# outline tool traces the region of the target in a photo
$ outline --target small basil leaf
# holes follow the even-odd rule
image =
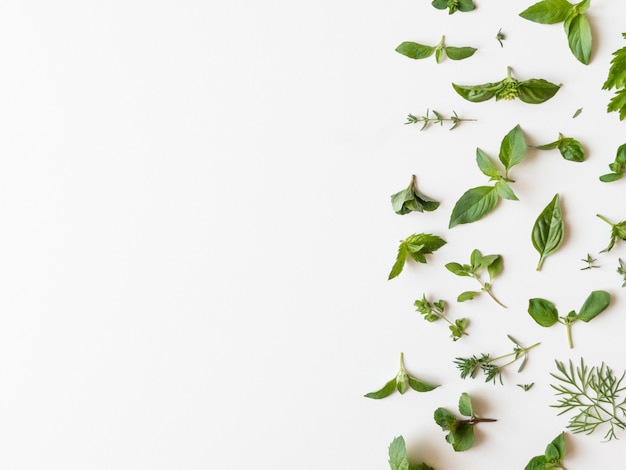
[[[560,460],[559,457],[559,451],[551,442],[546,448],[545,453],[545,457],[548,462],[557,462]]]
[[[459,95],[470,102],[482,102],[490,99],[494,97],[496,93],[502,86],[502,82],[496,82],[494,83],[488,83],[480,85],[468,86],[458,85],[453,83],[452,86]]]
[[[466,277],[471,275],[469,273],[461,264],[454,262],[450,262],[452,263],[447,263],[445,266],[448,270],[458,276]]]
[[[572,4],[565,0],[545,0],[537,3],[528,8],[521,13],[520,16],[530,21],[543,24],[556,24],[564,21],[573,7]]]
[[[368,398],[376,399],[380,399],[384,398],[388,396],[395,391],[396,387],[396,379],[395,377],[385,384],[380,390],[373,392],[368,393],[364,396]]]
[[[435,57],[436,63],[440,63],[442,61],[444,53],[444,49],[440,47],[436,47],[435,50]]]
[[[491,281],[501,273],[503,269],[503,260],[502,256],[498,255],[497,254],[497,259],[487,267],[489,276]]]
[[[468,393],[464,392],[460,395],[459,404],[459,411],[463,416],[472,417],[474,416],[474,413],[472,404],[471,399]]]
[[[404,394],[406,392],[408,384],[408,376],[405,372],[401,371],[396,378],[396,388],[400,394]]]
[[[593,291],[588,297],[579,311],[577,318],[585,322],[588,322],[594,318],[607,308],[610,303],[610,294],[605,291]]]
[[[444,9],[448,8],[448,0],[433,0],[432,5],[433,6],[438,9]]]
[[[433,47],[424,45],[413,42],[402,42],[395,50],[399,53],[413,59],[423,59],[431,56],[436,49]]]
[[[529,304],[528,311],[531,316],[540,326],[549,327],[555,324],[558,320],[558,311],[552,302],[541,298],[534,298],[529,300]]]
[[[558,140],[547,144],[536,146],[533,148],[540,150],[550,150],[558,148],[560,141],[561,140]]]
[[[530,104],[537,104],[545,102],[554,96],[559,90],[560,86],[543,79],[530,79],[519,83],[518,91],[520,100]]]
[[[524,469],[525,470],[547,470],[552,468],[548,466],[548,462],[545,456],[541,455],[542,456],[536,456],[531,459]]]
[[[410,387],[414,390],[418,392],[427,392],[435,389],[440,385],[433,385],[417,379],[411,376],[408,376],[408,383]]]
[[[566,32],[570,49],[576,58],[582,63],[586,65],[590,64],[590,60],[592,49],[592,38],[591,29],[588,21],[583,14],[577,14],[566,19],[564,23],[565,32]]]
[[[539,262],[536,270],[540,270],[545,258],[558,250],[564,240],[564,225],[560,205],[559,194],[556,194],[552,200],[541,213],[535,222],[532,232],[532,242],[535,249],[539,252],[540,256]]]
[[[472,291],[468,291],[461,293],[457,298],[457,302],[464,302],[469,300],[473,300],[479,293],[480,292]]]
[[[470,223],[480,219],[492,211],[495,207],[498,201],[498,194],[494,187],[486,186],[483,186],[470,189],[464,193],[454,206],[449,225],[449,229],[460,224]]]
[[[452,60],[462,60],[471,57],[475,53],[477,49],[472,47],[455,47],[449,46],[445,48],[446,55]]]
[[[499,196],[505,199],[510,200],[518,201],[519,200],[513,191],[508,183],[504,181],[497,181],[494,186]]]
[[[476,158],[477,164],[482,173],[491,178],[489,180],[501,180],[502,176],[501,172],[495,164],[489,157],[488,155],[479,148],[476,148]]]
[[[520,163],[522,160],[526,151],[526,142],[523,133],[518,123],[511,131],[510,130],[503,139],[501,145],[499,155],[500,160],[504,165],[507,170],[509,170],[514,166]]]
[[[558,453],[558,461],[562,461],[565,456],[566,450],[565,437],[565,433],[562,432],[552,441],[550,445],[552,445],[557,449]]]
[[[585,150],[580,142],[573,138],[567,137],[560,139],[558,147],[559,151],[564,159],[569,161],[576,162],[583,162],[585,159]]]
[[[613,182],[618,180],[622,178],[623,174],[621,173],[609,173],[611,174],[606,174],[599,177],[600,181],[605,182]]]

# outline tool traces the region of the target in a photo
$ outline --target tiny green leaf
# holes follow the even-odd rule
[[[472,291],[467,291],[462,293],[457,297],[457,301],[460,302],[464,302],[469,300],[473,300],[479,293],[480,292]]]
[[[490,178],[490,180],[501,180],[503,176],[500,170],[490,158],[486,153],[479,148],[476,148],[476,158],[477,164],[481,172]]]
[[[472,417],[474,416],[473,408],[472,404],[471,399],[468,393],[464,392],[460,395],[459,404],[459,411],[463,416]]]
[[[528,311],[532,318],[540,325],[544,327],[549,327],[555,324],[558,320],[558,311],[553,303],[547,300],[540,298],[533,298],[529,300]]]
[[[593,291],[588,297],[579,311],[577,318],[585,322],[588,322],[597,316],[609,306],[611,298],[609,293],[605,291]]]
[[[502,180],[495,182],[495,189],[498,195],[503,198],[509,200],[517,201],[519,200],[508,183]]]
[[[562,243],[564,238],[564,225],[560,205],[559,194],[556,194],[552,200],[539,216],[534,224],[532,232],[532,241],[533,245],[540,255],[539,263],[536,270],[540,270],[544,259],[558,250]]]

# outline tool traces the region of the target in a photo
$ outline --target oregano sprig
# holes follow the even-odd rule
[[[592,320],[601,313],[609,306],[611,299],[610,294],[605,291],[599,290],[591,292],[578,312],[572,310],[565,316],[559,316],[557,308],[551,301],[541,298],[533,298],[529,300],[528,312],[538,325],[545,327],[550,327],[556,323],[563,324],[566,328],[569,347],[573,348],[571,329],[571,325],[580,320],[586,323]]]
[[[451,337],[455,342],[465,335],[469,335],[464,331],[469,321],[465,318],[458,319],[453,322],[448,319],[445,315],[445,309],[446,305],[444,300],[439,300],[432,303],[428,300],[424,293],[422,299],[415,300],[414,304],[418,312],[423,315],[424,321],[433,322],[442,319],[448,323],[451,333]]]
[[[468,12],[474,10],[475,6],[473,0],[433,0],[431,5],[438,9],[443,10],[447,8],[450,15],[458,11],[463,12]]]
[[[611,226],[611,236],[609,244],[605,249],[601,250],[601,253],[605,252],[609,252],[614,246],[617,239],[621,239],[626,241],[626,220],[614,224],[604,216],[597,214],[598,219],[599,218]]]
[[[389,280],[398,276],[402,271],[407,260],[410,258],[419,263],[427,263],[425,255],[430,254],[437,250],[447,243],[440,236],[422,233],[420,234],[414,234],[401,241],[398,250],[395,262],[388,277]]]
[[[496,206],[500,198],[515,201],[519,200],[508,183],[514,182],[509,175],[510,170],[522,161],[527,148],[526,140],[520,126],[516,125],[502,140],[499,153],[499,159],[505,169],[499,168],[484,151],[479,148],[476,149],[476,162],[481,172],[489,177],[489,181],[495,181],[494,186],[481,186],[467,190],[456,203],[452,212],[449,224],[449,228],[462,224],[474,222],[480,219],[492,211]]]
[[[496,303],[505,308],[507,307],[496,298],[491,290],[493,279],[499,275],[503,269],[503,258],[500,254],[483,255],[478,249],[474,249],[470,256],[470,264],[462,264],[455,262],[447,263],[445,266],[449,271],[458,276],[465,277],[470,277],[476,280],[481,286],[481,290],[489,295]],[[464,291],[457,298],[458,303],[474,299],[481,291]],[[485,270],[488,272],[489,281],[482,280],[482,275]]]
[[[523,470],[537,470],[566,469],[562,465],[562,460],[564,459],[566,451],[565,437],[565,433],[562,432],[547,445],[543,455],[539,455],[532,458]]]
[[[401,394],[403,394],[410,388],[418,392],[425,392],[432,391],[440,385],[433,385],[423,381],[409,374],[405,368],[404,363],[404,356],[402,352],[400,355],[400,369],[396,376],[388,382],[379,390],[365,394],[364,397],[375,399],[381,399],[387,397],[397,390]]]
[[[612,172],[607,174],[600,176],[600,181],[605,182],[612,182],[621,179],[626,171],[626,144],[623,144],[618,148],[614,162],[608,165],[611,171]]]
[[[565,231],[560,204],[559,194],[557,193],[551,201],[541,213],[536,220],[532,230],[532,241],[534,248],[540,253],[540,258],[536,270],[540,271],[545,258],[556,252],[563,243]]]
[[[441,63],[446,56],[452,60],[462,60],[471,57],[478,49],[468,46],[460,47],[446,46],[445,41],[445,36],[442,36],[440,42],[434,46],[430,46],[414,42],[403,42],[394,50],[401,54],[412,59],[425,59],[435,54],[436,63]]]
[[[483,422],[495,422],[495,419],[477,417],[474,411],[470,396],[465,392],[460,395],[458,408],[461,415],[469,419],[459,418],[444,408],[437,408],[434,413],[434,421],[441,427],[443,431],[449,431],[445,437],[446,441],[451,444],[454,450],[458,452],[468,450],[473,446],[475,438],[474,427],[477,424]]]
[[[413,212],[433,211],[437,209],[440,203],[420,192],[417,187],[417,178],[413,174],[410,184],[404,189],[392,195],[391,198],[392,205],[394,212],[400,215],[404,215]]]
[[[550,143],[536,146],[533,147],[538,150],[547,150],[558,149],[562,157],[566,160],[574,162],[584,162],[586,155],[584,148],[580,142],[573,138],[564,136],[560,132],[557,140]]]
[[[452,130],[456,128],[460,122],[472,121],[476,121],[476,119],[460,118],[454,110],[453,113],[450,117],[445,117],[440,113],[434,110],[432,112],[434,117],[429,116],[430,110],[427,109],[426,114],[420,117],[410,114],[407,117],[407,121],[403,124],[414,124],[423,123],[420,132],[433,123],[442,126],[444,122],[451,122],[452,124],[449,130]]]
[[[388,454],[389,452],[389,462],[391,470],[435,470],[424,463],[416,464],[411,464],[408,460],[405,441],[403,437],[399,436],[394,438],[389,447]]]

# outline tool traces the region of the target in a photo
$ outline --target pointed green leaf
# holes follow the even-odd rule
[[[514,166],[521,162],[525,154],[527,145],[522,131],[520,126],[516,125],[504,138],[501,144],[499,156],[500,160],[504,165],[507,170],[509,170]]]
[[[459,402],[459,411],[463,416],[472,417],[474,416],[473,408],[470,396],[465,392],[463,392],[460,397]]]
[[[368,393],[364,396],[368,398],[377,399],[381,399],[386,397],[390,395],[395,391],[396,387],[396,379],[395,377],[385,384],[380,390],[373,392]]]
[[[401,436],[395,438],[392,442],[389,447],[389,463],[392,470],[410,470],[410,469],[407,457],[405,439]]]
[[[448,270],[458,276],[461,276],[466,277],[470,275],[468,271],[465,267],[460,264],[455,262],[450,262],[452,263],[447,263],[445,266]]]
[[[518,89],[519,95],[519,99],[524,102],[531,104],[540,104],[550,99],[557,93],[561,86],[542,79],[530,79],[519,83]]]
[[[487,154],[483,152],[480,148],[476,148],[476,158],[477,164],[482,173],[489,177],[492,180],[499,180],[503,177],[500,170],[490,158]]]
[[[563,242],[564,236],[564,225],[560,205],[559,194],[556,194],[552,200],[539,216],[534,224],[532,232],[532,241],[533,245],[540,255],[540,259],[536,270],[540,270],[543,262],[546,257],[556,252]]]
[[[497,259],[487,267],[489,276],[491,281],[501,273],[503,269],[503,260],[502,256],[498,255],[497,254]]]
[[[473,300],[479,293],[480,292],[472,291],[466,291],[462,293],[457,297],[457,302],[464,302],[469,300]]]
[[[453,83],[452,85],[455,91],[463,98],[471,102],[482,102],[493,98],[502,87],[502,82],[488,83],[479,85],[467,86],[455,84]]]
[[[553,446],[557,449],[558,456],[557,458],[559,462],[562,461],[565,456],[566,453],[565,434],[566,433],[562,432],[549,444]]]
[[[494,187],[498,195],[503,198],[509,200],[517,201],[519,200],[508,183],[502,180],[496,182]]]
[[[605,291],[593,291],[588,297],[579,311],[577,318],[585,322],[588,322],[597,316],[609,306],[611,298],[609,293]]]
[[[588,21],[582,13],[569,17],[565,20],[564,25],[565,31],[567,35],[570,49],[576,58],[582,63],[586,65],[590,64],[590,60],[592,49],[592,35],[590,26]]]
[[[560,141],[561,140],[558,140],[547,144],[536,146],[533,148],[540,150],[550,150],[558,148]]]
[[[408,376],[406,373],[402,372],[400,373],[399,373],[396,379],[396,388],[400,394],[404,394],[406,392],[408,385]]]
[[[549,467],[546,457],[543,455],[539,456],[534,456],[531,460],[526,466],[523,470],[548,470],[555,467]]]
[[[417,392],[426,392],[431,391],[439,387],[439,385],[435,385],[427,383],[409,375],[408,378],[408,383],[410,387]]]
[[[399,246],[397,255],[396,260],[388,276],[388,281],[398,276],[402,271],[404,267],[408,253],[407,246],[406,242],[402,242]]]
[[[436,48],[429,46],[413,42],[402,42],[395,50],[397,52],[408,57],[412,59],[423,59],[431,56]]]
[[[449,46],[445,48],[446,55],[452,60],[462,60],[471,57],[478,49],[471,47],[455,47]]]
[[[559,452],[557,448],[554,445],[550,443],[546,448],[545,453],[545,457],[548,462],[550,462],[554,463],[559,461]]]
[[[541,298],[534,298],[529,300],[529,304],[528,311],[532,318],[540,325],[544,327],[549,327],[555,324],[558,320],[558,311],[552,302]]]
[[[528,8],[521,13],[520,16],[530,21],[543,24],[554,24],[562,22],[565,20],[568,14],[573,8],[572,4],[565,0],[545,0],[537,3]]]
[[[486,186],[481,186],[466,191],[456,203],[451,216],[449,227],[450,228],[460,224],[470,223],[479,220],[494,209],[498,201],[498,194],[494,187]]]

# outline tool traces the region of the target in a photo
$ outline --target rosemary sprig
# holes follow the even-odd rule
[[[570,359],[568,367],[563,362],[555,361],[559,374],[553,373],[549,374],[559,382],[551,385],[559,398],[557,404],[551,406],[560,410],[559,415],[569,412],[575,413],[567,426],[573,433],[580,433],[591,434],[601,426],[609,426],[603,439],[610,440],[617,437],[617,430],[626,429],[626,398],[620,396],[626,389],[622,384],[626,371],[618,379],[610,368],[603,363],[598,367],[588,367],[581,357],[580,366],[575,367]]]
[[[460,122],[471,121],[476,121],[476,119],[470,119],[460,118],[454,110],[453,115],[449,117],[445,117],[437,111],[433,110],[432,112],[435,117],[430,117],[430,110],[427,109],[426,114],[420,117],[410,114],[407,117],[407,122],[404,124],[412,124],[423,123],[420,130],[424,130],[432,123],[441,125],[442,127],[445,121],[450,121],[452,125],[449,130],[455,129]]]

